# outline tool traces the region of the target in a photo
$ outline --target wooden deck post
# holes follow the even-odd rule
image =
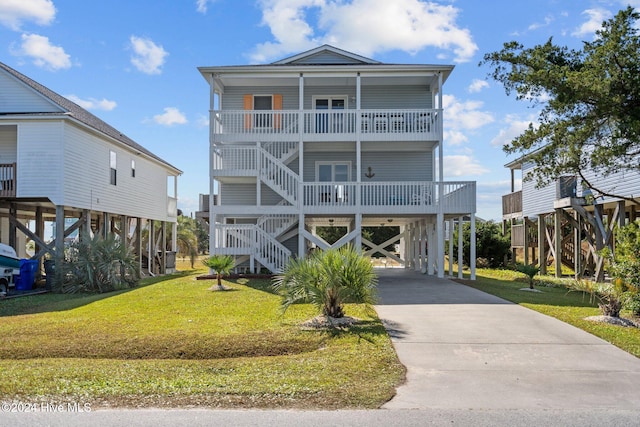
[[[538,217],[538,254],[540,273],[542,275],[546,274],[546,256],[547,254],[545,249],[546,235],[546,223],[545,219],[547,214],[540,214]]]
[[[56,213],[55,222],[56,226],[55,231],[55,258],[54,256],[55,264],[55,283],[54,287],[56,291],[61,292],[63,283],[62,269],[62,265],[64,261],[64,245],[65,217],[64,206],[56,205]]]
[[[563,209],[555,209],[554,216],[554,246],[555,254],[554,259],[555,277],[562,277],[562,240],[563,240],[561,220],[562,219]]]

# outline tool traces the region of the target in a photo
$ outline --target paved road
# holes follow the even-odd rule
[[[302,426],[307,427],[348,426],[546,426],[584,427],[591,426],[640,426],[640,360],[589,334],[556,320],[456,283],[400,269],[380,270],[380,303],[376,308],[389,330],[401,361],[408,369],[407,382],[398,389],[397,395],[380,410],[362,411],[283,411],[186,409],[98,410],[87,413],[55,413],[43,411],[32,413],[0,413],[0,427],[49,426],[53,427],[98,426],[152,426],[156,427],[227,426]]]

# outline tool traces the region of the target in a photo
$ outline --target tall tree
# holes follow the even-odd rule
[[[583,43],[582,50],[575,50],[553,44],[552,38],[544,44],[528,48],[515,41],[505,43],[502,50],[485,55],[481,65],[487,64],[492,67],[491,77],[504,85],[507,96],[514,92],[518,100],[528,100],[541,107],[537,125],[530,125],[526,131],[502,148],[509,154],[521,153],[535,163],[537,183],[541,186],[564,174],[579,175],[585,184],[599,194],[624,198],[618,194],[611,194],[598,187],[584,175],[589,170],[604,176],[617,171],[640,171],[640,40],[636,22],[640,16],[631,6],[618,12],[614,18],[604,22],[593,41]]]

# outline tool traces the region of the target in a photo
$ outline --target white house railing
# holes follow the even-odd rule
[[[284,267],[291,255],[291,251],[257,226],[252,224],[239,225],[231,224],[216,224],[214,234],[214,250],[217,254],[240,255],[253,255],[260,263],[264,265],[272,271],[276,271]]]
[[[276,138],[283,140],[295,140],[302,133],[307,140],[319,140],[334,135],[349,135],[353,137],[359,133],[363,139],[391,140],[402,136],[406,139],[435,140],[439,139],[442,126],[441,109],[367,109],[363,110],[219,110],[211,112],[211,130],[214,141],[234,140],[269,140]]]
[[[466,213],[475,212],[476,202],[476,193],[475,182],[446,182],[418,181],[416,182],[337,182],[327,183],[323,182],[303,183],[303,198],[304,208],[308,211],[318,208],[339,208],[361,206],[363,211],[370,211],[375,214],[377,209],[385,208],[385,212],[395,209],[406,213],[423,212],[436,213],[441,205],[444,213]]]

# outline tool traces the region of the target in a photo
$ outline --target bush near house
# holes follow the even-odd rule
[[[509,237],[503,236],[500,225],[492,221],[482,222],[478,221],[476,224],[476,256],[479,263],[477,267],[496,268],[505,266],[505,260],[509,259],[511,253],[510,248],[511,243]],[[470,260],[470,223],[463,223],[463,261],[468,267]],[[454,244],[454,258],[458,252],[458,228],[456,228],[453,234]]]

